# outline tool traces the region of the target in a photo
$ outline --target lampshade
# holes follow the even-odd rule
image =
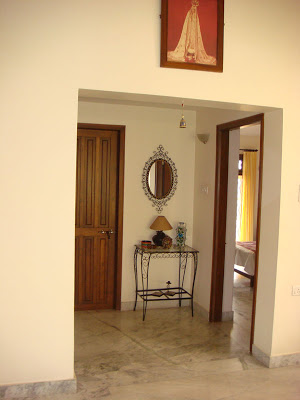
[[[154,221],[150,227],[150,229],[157,231],[169,230],[173,229],[169,222],[167,220],[164,216],[158,216]]]

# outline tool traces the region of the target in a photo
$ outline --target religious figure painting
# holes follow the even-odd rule
[[[223,45],[224,11],[224,0],[162,0],[161,21],[161,67],[192,69],[196,69],[217,72],[223,72]]]

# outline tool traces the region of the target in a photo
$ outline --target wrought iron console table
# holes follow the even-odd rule
[[[198,260],[198,251],[188,246],[181,247],[173,246],[169,249],[160,248],[150,249],[144,249],[139,245],[135,245],[134,260],[134,268],[136,288],[136,292],[134,312],[136,309],[138,295],[143,301],[143,321],[145,319],[148,301],[178,300],[180,308],[182,300],[191,300],[191,305],[192,317],[193,315],[193,300],[195,279],[197,270]],[[179,258],[179,266],[178,287],[149,289],[149,268],[151,259],[157,259],[160,258]],[[189,292],[183,288],[188,258],[193,259],[193,273],[192,278],[191,291]],[[139,290],[138,279],[138,256],[140,256],[140,267],[142,288]]]

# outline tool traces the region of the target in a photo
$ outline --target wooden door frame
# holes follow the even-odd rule
[[[222,320],[223,291],[224,279],[225,245],[227,206],[228,178],[229,137],[230,130],[237,129],[243,126],[255,123],[260,123],[260,148],[259,171],[258,196],[257,228],[256,243],[255,270],[253,292],[253,299],[250,342],[250,351],[252,351],[252,347],[254,336],[255,317],[257,286],[258,264],[260,237],[261,214],[262,179],[263,167],[264,122],[264,114],[260,114],[226,123],[217,126],[216,151],[215,191],[214,220],[213,243],[212,265],[211,288],[209,322],[217,322]]]
[[[119,165],[118,188],[117,213],[117,239],[116,262],[116,275],[114,295],[114,308],[121,311],[121,294],[122,272],[122,261],[123,239],[123,221],[124,199],[124,178],[125,156],[125,125],[105,125],[101,124],[77,123],[77,129],[102,130],[113,130],[118,132],[119,138],[119,144],[118,148],[119,156]]]

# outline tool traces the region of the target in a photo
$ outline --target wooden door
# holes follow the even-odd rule
[[[172,173],[171,168],[169,164],[163,160],[157,160],[155,163],[155,194],[158,199],[160,199],[164,197],[169,193],[172,182]]]
[[[115,307],[116,283],[116,265],[117,233],[118,224],[117,217],[118,179],[118,132],[113,130],[91,129],[79,129],[77,137],[77,162],[76,195],[75,247],[75,310],[110,309]]]

